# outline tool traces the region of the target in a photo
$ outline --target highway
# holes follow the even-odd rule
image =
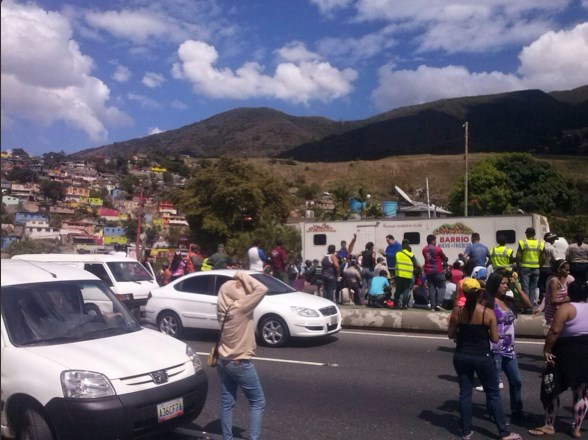
[[[451,439],[459,436],[458,388],[452,363],[453,342],[442,335],[351,330],[344,330],[335,336],[319,341],[296,341],[293,345],[280,349],[258,348],[255,363],[263,384],[267,402],[263,423],[262,438],[279,440],[298,439]],[[543,424],[543,414],[539,396],[539,376],[544,364],[542,360],[542,341],[518,339],[516,344],[523,381],[523,400],[530,419],[526,426],[511,425],[511,429],[528,439],[527,428]],[[209,396],[203,412],[193,423],[170,434],[169,439],[203,438],[220,439],[219,409],[220,387],[216,371],[206,366],[209,378]],[[474,432],[476,438],[496,438],[497,431],[486,415],[484,393],[474,392]],[[571,391],[564,394],[556,428],[560,431],[553,439],[569,438]],[[241,393],[234,412],[234,431],[238,438],[246,438],[248,403]],[[190,332],[185,340],[200,354],[203,363],[216,335]],[[502,396],[508,420],[510,413],[507,382]]]

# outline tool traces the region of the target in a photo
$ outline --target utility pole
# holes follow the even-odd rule
[[[467,217],[468,215],[468,143],[469,127],[469,123],[466,121],[463,126],[465,129],[465,178],[464,193],[465,197],[464,202],[464,216]]]
[[[136,243],[136,257],[138,261],[142,261],[141,254],[140,243],[141,225],[142,221],[143,199],[143,187],[141,184],[140,200],[138,212],[137,226]]]

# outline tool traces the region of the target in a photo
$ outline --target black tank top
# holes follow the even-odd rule
[[[490,354],[490,341],[488,329],[484,324],[459,323],[457,329],[456,348],[456,352],[467,354],[479,355],[483,355],[485,356]],[[485,307],[482,318],[482,322],[486,309]],[[460,314],[460,322],[461,320],[461,312]]]

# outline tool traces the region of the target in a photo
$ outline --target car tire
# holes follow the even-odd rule
[[[262,318],[259,325],[261,341],[262,341],[263,345],[276,348],[284,346],[290,340],[290,333],[287,325],[283,319],[276,315],[269,315]]]
[[[88,303],[84,305],[84,314],[89,315],[95,316],[99,319],[102,315],[102,312],[98,306],[92,303]]]
[[[157,324],[158,328],[161,332],[171,336],[179,339],[183,333],[183,326],[181,321],[179,317],[175,312],[169,311],[164,311],[159,314]]]
[[[25,440],[48,440],[53,439],[53,435],[49,426],[46,420],[36,409],[30,408],[25,408],[20,418],[18,427],[17,438]]]

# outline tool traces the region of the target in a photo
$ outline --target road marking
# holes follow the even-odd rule
[[[346,334],[367,335],[374,336],[391,337],[400,338],[423,339],[433,339],[450,341],[450,339],[445,336],[434,336],[422,335],[408,334],[398,333],[378,332],[360,331],[356,331],[344,330],[339,333]],[[528,341],[517,339],[515,344],[540,345],[544,345],[544,341]]]
[[[316,362],[302,361],[283,359],[272,358],[258,357],[254,357],[251,359],[255,360],[282,363],[297,364],[301,365],[318,366],[323,366],[338,367],[339,365],[334,363],[322,362]],[[205,356],[207,357],[209,353],[205,352],[197,352],[198,355]]]

